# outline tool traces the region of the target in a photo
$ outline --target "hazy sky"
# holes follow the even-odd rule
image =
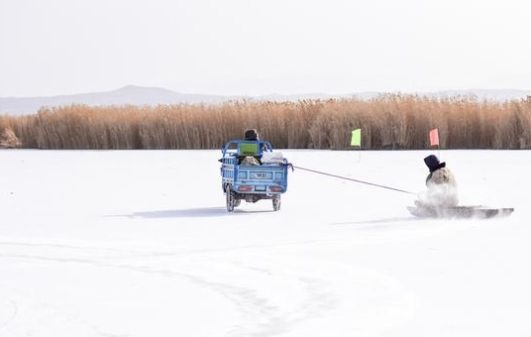
[[[322,1],[300,0],[191,0],[187,1],[139,0],[0,0],[0,96],[20,96],[49,95],[111,90],[126,85],[158,86],[182,92],[215,94],[322,93],[342,93],[366,91],[423,91],[474,88],[506,88],[531,89],[531,0],[330,0]]]

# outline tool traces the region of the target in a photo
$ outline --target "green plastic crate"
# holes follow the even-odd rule
[[[240,155],[249,156],[254,156],[258,155],[259,151],[258,150],[258,144],[256,143],[241,143],[239,153],[240,151]]]

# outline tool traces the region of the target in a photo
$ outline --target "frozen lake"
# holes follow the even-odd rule
[[[409,215],[405,207],[413,203],[414,196],[317,175],[299,170],[289,174],[289,191],[283,196],[282,209],[273,213],[270,200],[239,206],[234,214],[226,213],[219,172],[219,151],[62,151],[0,150],[0,336],[78,337],[89,336],[167,336],[206,337],[293,336],[308,337],[341,336],[531,336],[528,318],[531,307],[531,209],[529,202],[531,151],[441,151],[440,157],[456,175],[462,204],[514,207],[516,211],[508,218],[484,220],[420,220]],[[428,151],[360,152],[305,151],[282,151],[289,160],[296,165],[416,192],[423,191],[427,169],[422,162]]]

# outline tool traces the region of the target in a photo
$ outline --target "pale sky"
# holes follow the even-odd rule
[[[475,88],[488,89],[531,89],[531,0],[329,0],[323,1],[301,0],[178,0],[174,1],[154,0],[0,0],[0,96],[40,96],[112,90],[127,85],[156,86],[186,93],[241,95],[316,93],[339,94],[366,91],[428,91]]]

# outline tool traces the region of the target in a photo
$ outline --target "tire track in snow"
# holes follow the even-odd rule
[[[70,263],[90,265],[95,267],[102,268],[120,269],[152,275],[167,277],[184,279],[197,285],[209,288],[219,293],[232,302],[247,320],[251,317],[258,317],[262,320],[266,318],[265,325],[279,327],[284,325],[281,318],[276,317],[273,313],[276,308],[272,305],[268,304],[268,299],[264,297],[260,297],[254,289],[229,285],[220,282],[210,281],[207,278],[163,268],[157,268],[146,265],[138,265],[110,263],[95,259],[74,257],[65,257],[38,255],[23,254],[19,253],[2,253],[0,258],[10,258],[61,263]],[[60,248],[61,252],[55,255],[65,256],[64,251],[73,247],[58,246],[54,248]],[[79,246],[74,248],[78,250]]]
[[[122,269],[146,274],[185,279],[193,283],[213,290],[221,294],[237,307],[242,316],[242,321],[247,323],[244,327],[236,325],[230,332],[228,336],[258,336],[275,335],[286,331],[292,323],[283,318],[278,307],[269,301],[268,297],[259,295],[259,290],[248,287],[240,287],[226,283],[209,280],[209,277],[180,272],[165,268],[157,268],[147,265],[115,264],[96,259],[73,257],[60,257],[65,255],[64,251],[72,249],[81,250],[80,247],[52,245],[59,250],[54,256],[22,254],[20,253],[0,254],[0,258],[10,258],[61,263],[71,263],[91,265],[100,268]],[[311,289],[312,287],[304,284],[312,282],[310,280],[300,281],[302,289]],[[22,246],[37,248],[44,246],[49,249],[51,245],[23,245]],[[300,309],[303,313],[309,305],[302,305]],[[308,296],[312,299],[316,296]]]
[[[267,248],[278,247],[285,247],[296,244],[303,245],[316,244],[315,240],[302,243],[281,244],[264,247],[249,247],[227,249],[231,256],[220,256],[221,249],[206,250],[199,252],[195,251],[188,255],[182,252],[160,256],[145,254],[149,261],[132,261],[125,263],[103,257],[90,258],[99,251],[91,247],[88,251],[80,247],[64,245],[29,245],[8,243],[14,247],[15,252],[0,254],[0,258],[10,258],[61,263],[69,263],[90,265],[99,268],[108,268],[116,270],[125,270],[149,275],[180,279],[216,292],[228,300],[240,313],[241,318],[226,335],[231,337],[264,336],[273,336],[289,332],[295,327],[308,320],[323,317],[337,306],[341,299],[341,295],[334,292],[333,285],[327,280],[330,276],[317,277],[310,267],[300,268],[300,257],[292,257],[289,263],[279,254],[273,259],[259,266],[243,261],[239,258],[240,252],[249,253],[250,248],[254,252],[269,253]],[[286,303],[286,298],[277,295],[283,287],[289,285],[303,293],[292,303]],[[138,259],[137,250],[130,256],[121,255],[124,251],[116,250],[120,258]],[[185,257],[192,258],[195,265],[191,268],[180,260]],[[268,294],[264,286],[273,282],[276,286],[272,294]],[[36,254],[19,253],[20,248],[37,250]],[[245,277],[256,282],[251,284],[239,281],[237,277]],[[326,270],[325,266],[320,266],[313,263],[313,268]],[[38,253],[46,246],[46,253]],[[276,263],[281,260],[281,269]],[[211,270],[215,265],[217,273]],[[293,269],[286,272],[286,266]],[[151,260],[156,256],[159,260]],[[101,249],[108,253],[108,249]],[[79,257],[79,253],[85,256]]]
[[[238,310],[244,318],[243,321],[259,318],[261,325],[266,326],[268,335],[273,335],[284,331],[283,326],[285,326],[283,319],[274,314],[276,306],[268,304],[268,299],[264,297],[260,297],[254,289],[234,286],[214,281],[209,281],[205,278],[199,277],[195,275],[178,272],[168,269],[155,268],[145,265],[136,266],[124,264],[119,264],[107,263],[96,260],[76,258],[63,258],[21,254],[0,254],[0,258],[10,258],[61,263],[72,263],[89,265],[100,268],[105,268],[118,269],[165,277],[184,279],[194,284],[208,288],[220,294],[231,302]],[[229,336],[262,336],[262,334],[244,334],[230,332]],[[239,331],[240,330],[237,326],[233,331]]]

